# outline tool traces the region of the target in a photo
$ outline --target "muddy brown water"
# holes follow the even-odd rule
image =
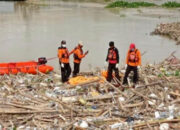
[[[82,62],[82,70],[87,72],[91,68],[104,66],[109,41],[113,40],[115,42],[115,46],[119,49],[120,59],[121,64],[125,64],[125,57],[130,43],[134,42],[142,53],[146,52],[142,58],[143,64],[148,63],[160,62],[168,56],[171,52],[176,51],[176,56],[180,58],[180,46],[177,46],[175,41],[159,36],[151,36],[150,34],[159,23],[174,22],[180,21],[180,9],[145,8],[133,9],[105,9],[104,5],[89,3],[79,3],[55,1],[54,2],[46,1],[45,3],[37,4],[29,4],[22,2],[0,2],[0,63],[5,62],[11,62],[35,60],[43,56],[49,58],[57,56],[57,49],[60,44],[60,41],[64,39],[67,41],[67,46],[69,50],[72,50],[81,39],[84,43],[84,51],[89,49],[89,53],[87,56]],[[59,70],[58,59],[47,62],[51,65],[55,67],[55,70]],[[71,60],[71,67],[73,65]]]

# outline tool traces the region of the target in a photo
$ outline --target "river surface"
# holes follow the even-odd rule
[[[89,50],[89,54],[87,56],[82,62],[82,71],[88,71],[92,68],[97,67],[103,67],[107,53],[108,45],[109,41],[114,41],[116,46],[119,50],[121,67],[125,62],[125,57],[130,43],[133,42],[142,53],[147,52],[143,55],[142,60],[143,64],[150,63],[157,63],[169,56],[171,52],[176,51],[176,56],[180,58],[180,46],[177,46],[175,41],[159,36],[151,36],[150,34],[159,23],[176,22],[180,21],[180,9],[143,8],[135,9],[105,9],[104,5],[89,3],[78,3],[55,1],[46,1],[40,4],[29,4],[22,2],[0,2],[0,62],[11,62],[36,60],[40,57],[45,57],[49,58],[57,56],[57,49],[61,40],[66,40],[68,49],[71,50],[76,46],[79,40],[84,41],[84,51]],[[48,61],[49,64],[55,67],[55,70],[59,70],[58,59]]]

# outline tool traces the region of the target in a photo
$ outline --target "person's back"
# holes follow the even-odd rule
[[[75,49],[74,49],[69,53],[72,54],[73,52],[74,60],[74,64],[73,77],[77,75],[79,73],[80,69],[80,64],[82,60],[82,58],[84,58],[88,53],[88,51],[86,51],[83,55],[83,49],[82,51],[83,45],[82,41],[79,41],[77,48],[76,46]]]
[[[58,56],[60,60],[61,63],[69,63],[69,53],[67,48],[66,47],[62,47],[62,46],[58,48]]]
[[[73,54],[74,58],[74,63],[80,63],[82,58],[86,55],[83,55],[83,51],[82,48],[81,48],[77,46],[74,51],[74,56]]]

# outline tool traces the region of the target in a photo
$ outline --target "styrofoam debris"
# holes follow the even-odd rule
[[[148,101],[149,105],[155,105],[156,104],[156,100],[150,100],[152,101]]]
[[[153,93],[152,92],[149,96],[149,97],[156,98],[158,97]]]
[[[88,123],[86,121],[82,121],[80,125],[81,128],[88,128]]]
[[[110,126],[111,129],[116,129],[122,126],[122,123],[116,123]]]
[[[126,101],[125,100],[125,98],[124,97],[120,97],[118,98],[120,102]]]
[[[169,130],[169,124],[165,123],[164,123],[160,125],[159,129],[162,130]]]

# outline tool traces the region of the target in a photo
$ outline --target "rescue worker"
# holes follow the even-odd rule
[[[139,50],[137,49],[136,48],[135,44],[133,43],[131,43],[127,54],[126,61],[125,69],[126,69],[125,75],[123,80],[123,84],[127,84],[127,78],[130,72],[132,71],[134,72],[133,79],[133,83],[134,83],[133,87],[135,87],[134,85],[137,83],[138,79],[138,69],[140,69],[141,61],[141,54]]]
[[[83,55],[83,49],[82,51],[83,45],[82,41],[79,41],[77,48],[76,46],[75,49],[72,50],[70,54],[72,54],[73,52],[74,56],[73,54],[74,58],[74,64],[73,77],[77,76],[78,72],[79,74],[80,69],[80,65],[82,58],[84,58],[88,53],[88,51],[86,51]]]
[[[112,74],[113,70],[115,71],[115,75],[118,80],[120,81],[119,70],[118,71],[119,61],[119,54],[118,49],[114,46],[114,42],[112,41],[109,42],[109,47],[106,60],[106,65],[108,61],[109,65],[108,63],[108,72],[107,81],[110,82],[111,82],[112,78]]]
[[[71,68],[69,62],[69,55],[70,55],[67,48],[66,47],[66,42],[67,41],[63,40],[61,42],[61,47],[58,48],[58,52],[59,62],[61,69],[61,75],[62,81],[63,83],[68,81],[69,77],[71,73]]]

